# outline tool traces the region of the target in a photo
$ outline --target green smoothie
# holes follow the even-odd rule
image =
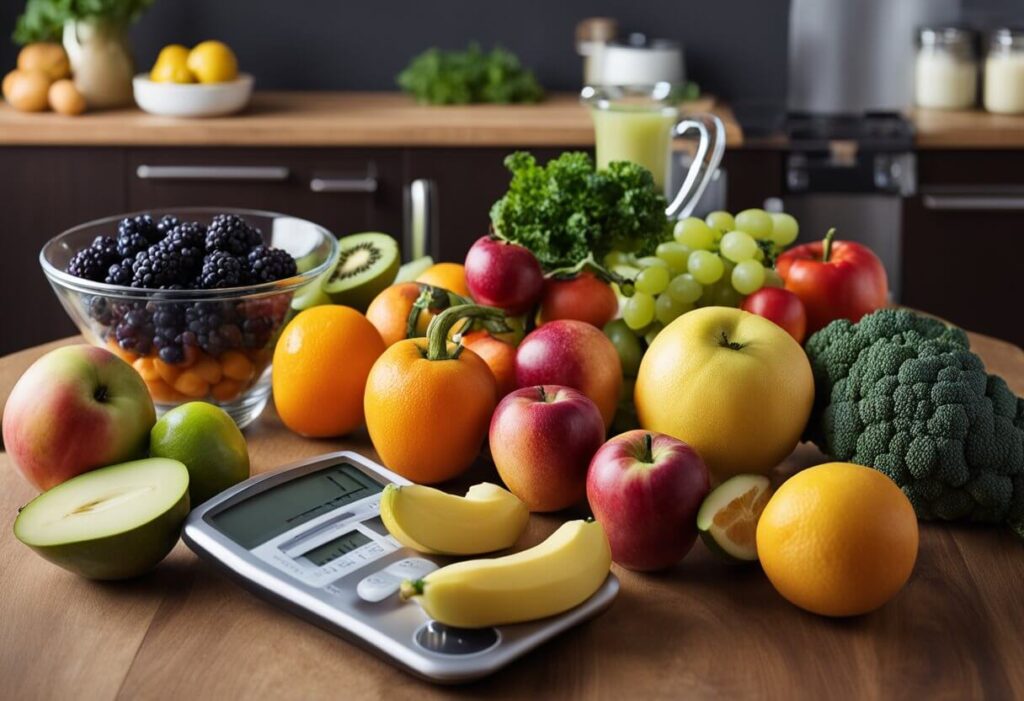
[[[662,107],[657,108],[617,105],[602,109],[592,107],[591,112],[595,128],[597,167],[604,168],[612,161],[630,161],[643,166],[651,171],[657,187],[664,188],[668,172],[668,159],[671,147],[671,132],[679,117],[674,109]]]

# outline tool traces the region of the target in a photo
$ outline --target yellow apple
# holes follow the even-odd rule
[[[648,430],[664,433],[684,441],[697,450],[716,479],[721,480],[740,473],[766,473],[784,459],[798,443],[813,405],[814,391],[812,371],[802,347],[782,328],[762,317],[731,307],[705,307],[682,315],[660,332],[642,359],[635,387],[635,403],[641,426]]]

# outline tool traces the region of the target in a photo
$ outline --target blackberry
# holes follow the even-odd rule
[[[104,251],[89,247],[81,250],[74,254],[66,268],[66,272],[76,277],[94,281],[102,281],[105,277],[109,266],[108,257]]]
[[[138,234],[145,238],[149,245],[155,243],[160,239],[160,235],[152,218],[149,214],[144,214],[133,217],[122,219],[118,226],[117,233],[119,239],[123,237],[127,238],[135,234]]]
[[[128,231],[123,234],[119,234],[116,243],[116,252],[122,258],[132,258],[138,253],[145,250],[150,246],[150,242],[144,234],[134,231]]]
[[[158,245],[178,257],[183,276],[178,282],[182,284],[190,283],[195,275],[200,271],[203,261],[203,245],[205,230],[199,223],[181,223],[173,228]]]
[[[238,286],[242,281],[242,265],[236,256],[224,251],[214,251],[206,256],[203,262],[202,269],[199,280],[199,287],[206,289],[226,288]]]
[[[119,346],[123,349],[143,355],[148,353],[153,345],[154,329],[151,316],[142,304],[126,305],[123,315],[120,320],[114,327],[114,336]]]
[[[117,243],[114,237],[108,236],[97,236],[93,241],[90,248],[100,251],[106,259],[112,262],[116,261],[119,257],[117,250]]]
[[[112,306],[106,297],[98,296],[88,298],[87,307],[89,316],[104,326],[110,326],[114,321],[114,314]]]
[[[191,304],[185,311],[186,330],[182,335],[182,343],[197,346],[211,355],[217,356],[227,350],[239,347],[243,339],[243,334],[238,324],[233,305],[229,303],[208,302]]]
[[[159,357],[166,362],[171,363],[181,362],[184,358],[183,335],[185,328],[185,305],[168,303],[151,303],[147,306],[152,310],[152,321],[154,329],[153,346],[157,348]]]
[[[179,219],[172,215],[164,215],[156,225],[156,229],[160,239],[165,236],[180,223]]]
[[[278,280],[294,276],[297,272],[297,267],[294,258],[282,249],[271,248],[261,245],[253,249],[248,256],[249,272],[253,282],[260,283]]]
[[[133,258],[124,258],[124,259],[109,266],[104,281],[105,283],[125,286],[131,285],[133,277]]]
[[[262,243],[262,237],[260,231],[252,227],[238,216],[229,214],[222,214],[214,217],[211,222],[206,234],[205,244],[207,252],[224,251],[236,256],[243,256]]]
[[[131,287],[155,289],[167,289],[174,285],[181,285],[189,280],[190,276],[189,272],[183,268],[179,252],[167,247],[161,242],[137,254],[133,262],[133,275],[131,283]]]

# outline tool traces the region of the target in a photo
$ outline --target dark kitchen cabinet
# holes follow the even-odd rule
[[[0,276],[0,296],[3,300],[0,315],[0,355],[72,334],[75,328],[53,293],[37,261],[40,249],[46,241],[69,227],[127,209],[124,182],[125,152],[116,149],[82,148],[5,147],[0,149]]]
[[[959,151],[925,151],[918,154],[919,193],[905,203],[903,216],[902,303],[937,315],[970,330],[987,334],[1024,346],[1024,324],[1018,308],[1019,290],[1024,271],[1024,153],[1013,151],[971,152]]]
[[[402,229],[402,152],[398,149],[357,150],[351,149],[152,148],[130,150],[127,157],[128,204],[133,211],[186,205],[236,207],[284,212],[320,223],[339,236],[362,231],[377,230],[399,236]]]

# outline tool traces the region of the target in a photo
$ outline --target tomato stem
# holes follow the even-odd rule
[[[822,262],[826,263],[830,262],[832,250],[836,230],[834,227],[829,229],[823,241],[823,251]]]
[[[501,309],[473,304],[459,304],[448,308],[432,319],[427,329],[427,350],[426,359],[431,360],[446,360],[457,359],[461,353],[462,348],[461,341],[452,352],[448,352],[448,336],[452,329],[460,320],[465,319],[504,320],[504,313]]]

